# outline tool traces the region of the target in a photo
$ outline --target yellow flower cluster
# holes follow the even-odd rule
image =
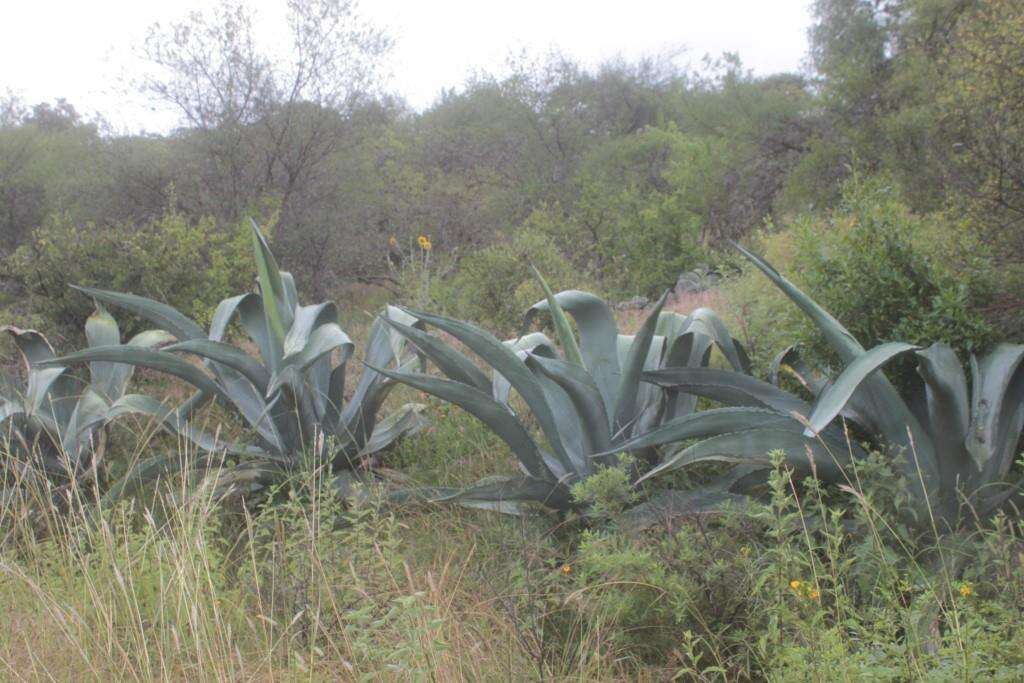
[[[968,597],[973,595],[973,589],[972,585],[968,582],[964,582],[959,588],[959,592],[962,597]]]
[[[418,237],[418,243],[421,249],[425,251],[430,251],[432,248],[432,244],[429,238],[423,234]]]
[[[572,573],[573,570],[571,566],[572,565],[566,564],[562,566],[560,571],[564,574],[568,574]]]
[[[799,580],[794,579],[789,582],[790,588],[795,591],[803,593],[808,599],[816,601],[820,599],[820,595],[819,591]]]

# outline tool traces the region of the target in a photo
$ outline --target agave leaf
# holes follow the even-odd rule
[[[750,374],[750,362],[742,345],[732,337],[720,316],[711,309],[702,307],[697,309],[690,314],[689,327],[703,333],[715,343],[735,371]]]
[[[283,299],[286,305],[286,311],[290,313],[298,307],[298,293],[294,278],[291,273],[282,270],[280,273],[284,295]],[[290,328],[293,323],[287,323],[286,329]],[[289,319],[286,312],[285,320]]]
[[[506,340],[502,343],[514,352],[517,358],[524,362],[529,354],[542,355],[549,358],[559,358],[557,349],[552,341],[544,334],[540,332],[535,332],[510,340]],[[506,378],[494,369],[492,375],[491,389],[493,398],[507,407],[510,411],[514,412],[510,402],[512,386]]]
[[[615,411],[615,426],[617,430],[622,430],[633,424],[639,416],[641,407],[638,403],[641,375],[647,362],[659,316],[668,296],[667,290],[655,305],[635,337],[622,367]]]
[[[125,310],[151,322],[158,328],[167,331],[181,341],[197,338],[202,338],[206,336],[203,330],[194,322],[170,306],[145,297],[80,286],[71,286],[76,290],[80,291],[96,300],[112,305]]]
[[[155,348],[175,342],[177,338],[165,330],[159,330],[154,329],[141,332],[135,335],[128,341],[128,345],[143,348]]]
[[[502,477],[487,478],[469,487],[449,492],[437,491],[433,497],[429,498],[430,502],[450,502],[469,507],[486,509],[513,514],[522,514],[522,509],[516,503],[537,503],[558,509],[569,509],[572,505],[571,497],[565,486],[546,480],[541,480],[527,476],[518,476]]]
[[[978,361],[972,360],[973,387],[972,396],[972,421],[967,442],[967,448],[982,475],[982,481],[1005,477],[1018,454],[1016,449],[1024,426],[1024,345],[1000,344]]]
[[[600,392],[592,376],[580,366],[563,360],[530,353],[526,361],[529,367],[537,370],[556,383],[564,390],[574,405],[577,414],[582,424],[587,453],[603,452],[609,448],[611,440],[608,419]]]
[[[583,358],[575,336],[566,314],[559,304],[557,299],[539,271],[531,264],[531,268],[535,277],[541,286],[546,298],[548,310],[552,318],[553,323],[566,360],[581,367],[585,367]]]
[[[470,324],[430,314],[409,311],[410,314],[452,335],[483,359],[512,385],[530,408],[555,454],[567,470],[573,469],[572,461],[562,442],[558,425],[539,382],[516,353],[489,333]]]
[[[2,326],[0,331],[9,333],[20,352],[27,369],[31,369],[33,365],[55,358],[54,350],[44,335],[35,330],[23,329],[13,326]]]
[[[805,436],[811,436],[822,431],[840,412],[862,384],[885,364],[894,358],[921,349],[918,346],[901,342],[889,342],[877,346],[855,358],[833,383],[826,387],[818,397],[809,418]]]
[[[389,304],[384,307],[382,315],[389,320],[420,330],[425,330],[424,324],[413,316],[395,306]],[[393,355],[399,365],[404,362],[406,345],[407,343],[406,337],[394,330],[391,330],[389,336]],[[420,359],[421,363],[425,362],[421,355]],[[425,365],[420,369],[425,371]]]
[[[535,478],[550,480],[551,476],[545,465],[539,448],[522,424],[501,404],[495,401],[487,394],[475,388],[450,380],[446,380],[419,373],[395,372],[376,367],[376,372],[459,406],[483,422],[510,446],[528,473]]]
[[[294,322],[288,330],[283,345],[283,353],[285,358],[296,355],[303,352],[309,344],[311,335],[317,330],[329,324],[335,325],[340,330],[337,308],[335,304],[330,302],[298,307],[294,312]]]
[[[823,335],[828,343],[846,363],[850,363],[865,350],[862,345],[831,315],[785,278],[766,262],[738,244],[733,243],[735,248],[761,271],[808,316]]]
[[[259,349],[261,358],[267,368],[272,368],[273,364],[280,361],[280,356],[274,354],[278,352],[273,345],[263,309],[262,299],[257,295],[243,297],[238,303],[238,313],[240,322],[246,333]]]
[[[798,346],[791,345],[779,353],[773,360],[769,368],[769,381],[775,385],[779,385],[781,373],[785,371],[792,375],[810,394],[816,396],[831,382],[831,378],[824,373],[810,367],[800,356]]]
[[[284,358],[277,372],[272,375],[267,391],[269,394],[277,390],[283,383],[288,382],[298,390],[302,383],[301,374],[320,359],[331,353],[336,349],[340,349],[342,354],[341,363],[345,363],[354,351],[354,345],[337,323],[326,323],[318,326],[308,337],[305,345]]]
[[[623,434],[648,428],[653,425],[647,419],[653,416],[656,420],[664,403],[664,392],[652,385],[641,381],[637,386],[637,396],[635,402],[637,417],[633,422],[625,425],[616,430],[612,438],[621,438]],[[665,355],[665,338],[660,336],[653,336],[648,351],[647,356],[642,365],[642,371],[650,371],[662,366],[662,360]],[[618,341],[620,367],[624,367],[638,335],[618,335]]]
[[[549,470],[558,478],[569,474],[586,475],[594,469],[587,456],[592,451],[584,444],[587,438],[582,420],[571,398],[559,384],[535,368],[528,365],[543,393],[544,399],[560,429],[559,436],[567,454],[568,466],[564,458],[554,459],[542,452]],[[545,335],[539,332],[503,342],[525,364],[531,355],[559,359],[558,350]],[[502,375],[494,370],[492,385],[492,397],[515,416],[515,412],[510,402],[512,384]]]
[[[561,308],[572,316],[579,331],[579,344],[581,356],[585,366],[594,378],[604,400],[606,411],[610,417],[615,415],[616,398],[620,382],[620,367],[618,358],[617,325],[612,311],[602,299],[590,293],[574,290],[556,293],[555,298]],[[546,299],[533,305],[527,312],[525,320],[527,324],[539,312],[548,310],[548,303]]]
[[[273,458],[274,456],[259,448],[221,440],[196,428],[187,421],[181,408],[177,409],[149,396],[138,394],[127,394],[111,404],[105,416],[105,422],[109,423],[131,414],[152,418],[164,429],[174,435],[183,437],[195,445],[208,452]]]
[[[630,451],[732,432],[767,427],[784,427],[796,429],[799,423],[788,415],[769,409],[750,407],[732,407],[711,409],[676,418],[648,431],[618,444],[610,451],[598,455],[606,455],[623,451]]]
[[[60,435],[62,452],[66,455],[72,467],[76,468],[88,464],[82,461],[83,455],[94,450],[91,446],[96,446],[96,428],[104,423],[110,404],[104,396],[90,387],[85,391],[76,404],[64,433]]]
[[[751,376],[730,371],[699,367],[690,368],[671,368],[643,373],[644,381],[666,388],[704,397],[724,404],[738,406],[754,406],[773,409],[787,415],[795,412],[804,416],[810,414],[810,407],[807,403],[769,383],[757,379]]]
[[[279,268],[263,236],[255,222],[251,220],[252,231],[260,294],[268,336],[269,358],[266,359],[272,372],[276,372],[283,354],[283,347],[286,330],[291,326],[291,312],[288,308],[287,297]]]
[[[971,416],[966,375],[960,362],[952,348],[942,343],[936,343],[926,349],[918,351],[918,372],[924,382],[929,426],[939,458],[938,462],[945,488],[966,477],[970,471],[971,463],[966,447]]]
[[[563,387],[538,369],[534,375],[544,394],[546,402],[552,413],[559,428],[559,436],[564,446],[571,464],[571,471],[574,475],[586,476],[594,471],[594,464],[588,456],[594,451],[589,445],[589,440],[585,426],[573,400]],[[570,471],[562,466],[556,466],[549,463],[549,469],[555,472],[560,472],[559,477]],[[528,360],[529,353],[521,352],[524,362]],[[535,356],[542,349],[538,349],[533,352]]]
[[[343,408],[336,424],[328,423],[327,428],[340,438],[351,440],[345,450],[348,455],[355,456],[362,448],[371,435],[376,413],[394,382],[394,381],[371,368],[389,366],[398,361],[394,354],[395,350],[389,330],[379,317],[372,324],[363,361],[364,369],[351,398]]]
[[[266,369],[256,360],[236,347],[226,343],[204,339],[194,339],[168,346],[164,350],[169,352],[178,351],[195,355],[210,360],[235,371],[244,377],[262,392],[266,392],[270,377]]]
[[[57,409],[65,406],[56,406],[57,403],[69,403],[73,401],[57,400],[71,398],[72,392],[70,388],[74,382],[67,367],[60,366],[48,367],[37,367],[29,372],[27,388],[24,398],[27,412],[34,416],[41,416],[48,415],[53,417],[56,424],[64,424],[65,420],[59,419],[55,414]],[[62,383],[65,389],[57,390]],[[40,363],[48,363],[53,361],[41,361]],[[69,410],[66,415],[71,415]]]
[[[25,417],[43,422],[43,428],[55,434],[60,431],[60,426],[66,424],[74,407],[75,397],[80,391],[76,378],[65,368],[42,368],[41,364],[54,358],[53,350],[45,336],[34,330],[25,330],[12,326],[5,326],[0,329],[11,335],[21,355],[28,374],[28,381],[23,398]],[[21,395],[15,389],[11,395]]]
[[[229,400],[231,399],[214,381],[197,367],[167,352],[123,345],[96,347],[72,353],[60,358],[47,361],[42,365],[51,367],[57,365],[71,365],[96,361],[106,361],[130,364],[155,370],[179,377],[204,392]]]
[[[248,293],[227,298],[220,301],[212,316],[209,331],[208,338],[213,341],[223,341],[227,329],[242,303],[246,298],[253,298],[257,295],[251,293]]]
[[[864,418],[869,428],[885,436],[890,445],[903,450],[903,471],[912,481],[916,481],[919,473],[924,483],[924,490],[934,492],[939,483],[939,476],[934,445],[912,412],[883,374],[878,373],[863,381],[855,396],[856,409]],[[848,365],[865,353],[864,348],[837,320],[760,258],[735,243],[737,249],[758,268],[811,319],[829,344]]]
[[[386,449],[401,438],[413,436],[431,423],[422,415],[425,405],[416,403],[407,403],[393,412],[386,418],[375,425],[372,435],[362,450],[361,455],[370,455]]]
[[[770,465],[769,450],[783,450],[786,463],[804,473],[815,470],[821,478],[827,481],[843,481],[842,466],[850,461],[850,451],[846,445],[803,436],[802,425],[792,419],[789,429],[780,424],[776,426],[750,429],[710,437],[674,454],[638,479],[637,483],[696,462],[716,461],[749,464]],[[811,458],[815,464],[812,469]]]
[[[486,392],[490,389],[491,383],[486,376],[470,359],[439,339],[417,328],[383,317],[383,322],[391,328],[406,338],[437,366],[445,375],[454,380]]]
[[[121,343],[120,331],[116,321],[98,301],[95,312],[87,319],[85,326],[85,333],[88,347],[115,346]],[[109,400],[115,400],[122,390],[119,389],[124,372],[119,373],[118,369],[130,369],[131,366],[120,365],[108,362],[97,361],[89,364],[90,380],[91,387]]]

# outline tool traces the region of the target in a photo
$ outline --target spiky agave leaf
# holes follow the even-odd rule
[[[937,494],[940,483],[934,443],[888,379],[881,373],[874,373],[861,383],[851,398],[852,405],[868,424],[871,430],[884,436],[889,446],[899,453],[903,471],[911,481],[923,481],[923,493]],[[833,349],[848,366],[866,353],[862,345],[831,315],[765,261],[737,244],[733,245],[807,315]]]

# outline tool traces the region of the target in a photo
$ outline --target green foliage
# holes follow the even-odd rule
[[[882,177],[864,178],[857,175],[843,185],[841,204],[824,215],[805,213],[780,230],[771,226],[755,240],[769,261],[791,273],[793,280],[869,347],[894,339],[925,345],[939,340],[954,347],[962,357],[985,349],[1000,336],[981,313],[991,299],[996,276],[983,249],[964,224],[958,224],[945,214],[921,216],[910,211],[889,179]],[[723,286],[730,322],[749,348],[755,369],[766,370],[772,358],[790,344],[799,344],[819,364],[837,364],[837,357],[806,318],[799,315],[779,289],[764,287],[760,274],[749,269],[727,279]],[[899,385],[913,380],[913,366],[893,367],[893,378]]]
[[[919,217],[912,214],[885,179],[862,180],[856,177],[844,187],[842,203],[824,220],[808,217],[795,224],[793,269],[810,295],[846,325],[852,334],[869,346],[896,339],[921,344],[941,341],[966,354],[984,349],[992,340],[993,332],[978,311],[988,292],[985,274],[970,265],[957,269],[968,260],[970,245],[962,238],[955,241],[952,229],[935,230],[930,225],[942,217]],[[813,347],[827,355],[819,342]]]
[[[501,336],[510,336],[516,332],[521,322],[523,311],[544,295],[531,271],[531,265],[539,269],[557,290],[580,285],[588,279],[581,275],[561,253],[552,239],[530,225],[513,231],[511,239],[474,252],[461,259],[453,276],[434,288],[434,299],[443,305],[447,313],[462,319],[471,320],[492,329]]]
[[[639,494],[631,488],[629,469],[635,466],[635,459],[628,456],[622,456],[617,464],[600,468],[591,476],[574,484],[571,491],[574,500],[596,518],[612,519],[637,502]]]
[[[161,299],[199,321],[208,322],[218,302],[229,294],[249,285],[252,259],[247,228],[239,223],[223,230],[210,218],[195,220],[173,209],[167,209],[162,216],[140,225],[127,222],[77,224],[69,213],[56,214],[32,233],[31,241],[18,249],[6,262],[11,274],[21,284],[28,296],[31,308],[43,314],[49,324],[72,336],[89,310],[89,300],[69,288],[71,284],[109,288]]]
[[[679,274],[694,267],[704,257],[703,228],[711,210],[712,190],[723,172],[720,142],[685,135],[671,124],[666,129],[650,127],[599,146],[583,159],[575,183],[579,194],[560,226],[556,223],[546,228],[573,262],[590,268],[618,294],[625,296],[639,294],[655,296],[673,285]]]

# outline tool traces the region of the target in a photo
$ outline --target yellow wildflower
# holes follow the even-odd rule
[[[568,574],[572,573],[573,570],[571,566],[572,565],[566,564],[561,567],[561,572],[564,574]]]
[[[973,588],[969,582],[964,582],[959,588],[959,592],[961,596],[966,597],[970,597],[973,593]]]
[[[424,235],[420,235],[418,238],[418,243],[421,249],[425,251],[430,251],[432,247],[432,243],[428,237]]]
[[[789,585],[791,589],[796,590],[800,588],[801,584],[802,583],[798,580],[795,579],[790,581]]]
[[[820,596],[820,595],[819,591],[813,589],[809,591],[808,596],[811,600],[819,600]]]
[[[398,244],[398,243],[397,239],[393,236],[391,236],[388,241],[389,246],[393,248],[397,248]]]

